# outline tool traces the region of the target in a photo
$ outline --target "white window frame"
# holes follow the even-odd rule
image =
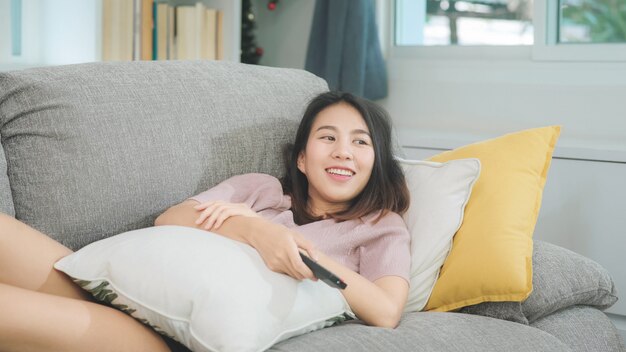
[[[396,0],[392,0],[388,12],[389,22],[386,26],[388,39],[387,54],[394,58],[403,59],[447,60],[521,60],[544,61],[579,62],[626,62],[626,44],[561,44],[557,43],[558,19],[558,1],[552,0],[535,0],[533,17],[534,35],[534,45],[504,46],[491,45],[473,46],[396,46],[395,41]]]
[[[619,62],[626,61],[626,44],[607,44],[585,43],[576,44],[572,43],[564,44],[557,43],[558,33],[559,2],[552,0],[535,0],[535,6],[533,15],[535,19],[545,19],[542,21],[534,20],[535,28],[534,44],[532,48],[532,59],[536,61],[574,61]]]

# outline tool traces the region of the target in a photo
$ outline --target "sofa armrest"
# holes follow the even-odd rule
[[[592,306],[601,310],[611,307],[618,299],[614,283],[607,270],[596,262],[579,254],[553,244],[541,241],[535,240],[533,255],[533,292],[524,302],[487,302],[461,309],[462,313],[476,314],[528,324],[561,309],[576,305]]]

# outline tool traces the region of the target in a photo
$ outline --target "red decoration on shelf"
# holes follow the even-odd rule
[[[271,0],[273,1],[269,1],[267,6],[270,11],[274,11],[275,10],[277,6],[278,0]]]
[[[255,52],[256,52],[257,55],[262,56],[264,52],[264,49],[261,47],[257,47]]]

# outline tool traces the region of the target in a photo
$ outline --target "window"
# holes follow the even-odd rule
[[[394,44],[392,48],[394,55],[402,57],[437,57],[438,53],[445,52],[445,56],[510,58],[530,55],[535,61],[626,61],[626,0],[395,0]]]
[[[404,22],[404,27],[397,27],[397,45],[525,45],[533,43],[533,27],[532,22],[533,0],[417,0],[398,0],[396,4],[397,18]]]

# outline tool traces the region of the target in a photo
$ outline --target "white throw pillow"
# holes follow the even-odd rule
[[[260,351],[290,337],[326,327],[354,316],[339,290],[331,288],[321,281],[315,282],[308,280],[298,281],[268,269],[255,249],[249,246],[206,231],[180,226],[159,226],[127,232],[91,244],[57,262],[55,268],[66,273],[98,299],[107,302],[180,342],[194,351]]]
[[[444,163],[421,161],[414,161],[398,159],[404,171],[411,198],[410,207],[403,217],[411,235],[411,250],[412,260],[410,276],[410,289],[407,303],[405,307],[405,312],[420,311],[424,308],[434,287],[441,268],[452,246],[452,239],[462,224],[464,211],[473,186],[480,174],[480,161],[476,159],[464,159],[454,160]]]

